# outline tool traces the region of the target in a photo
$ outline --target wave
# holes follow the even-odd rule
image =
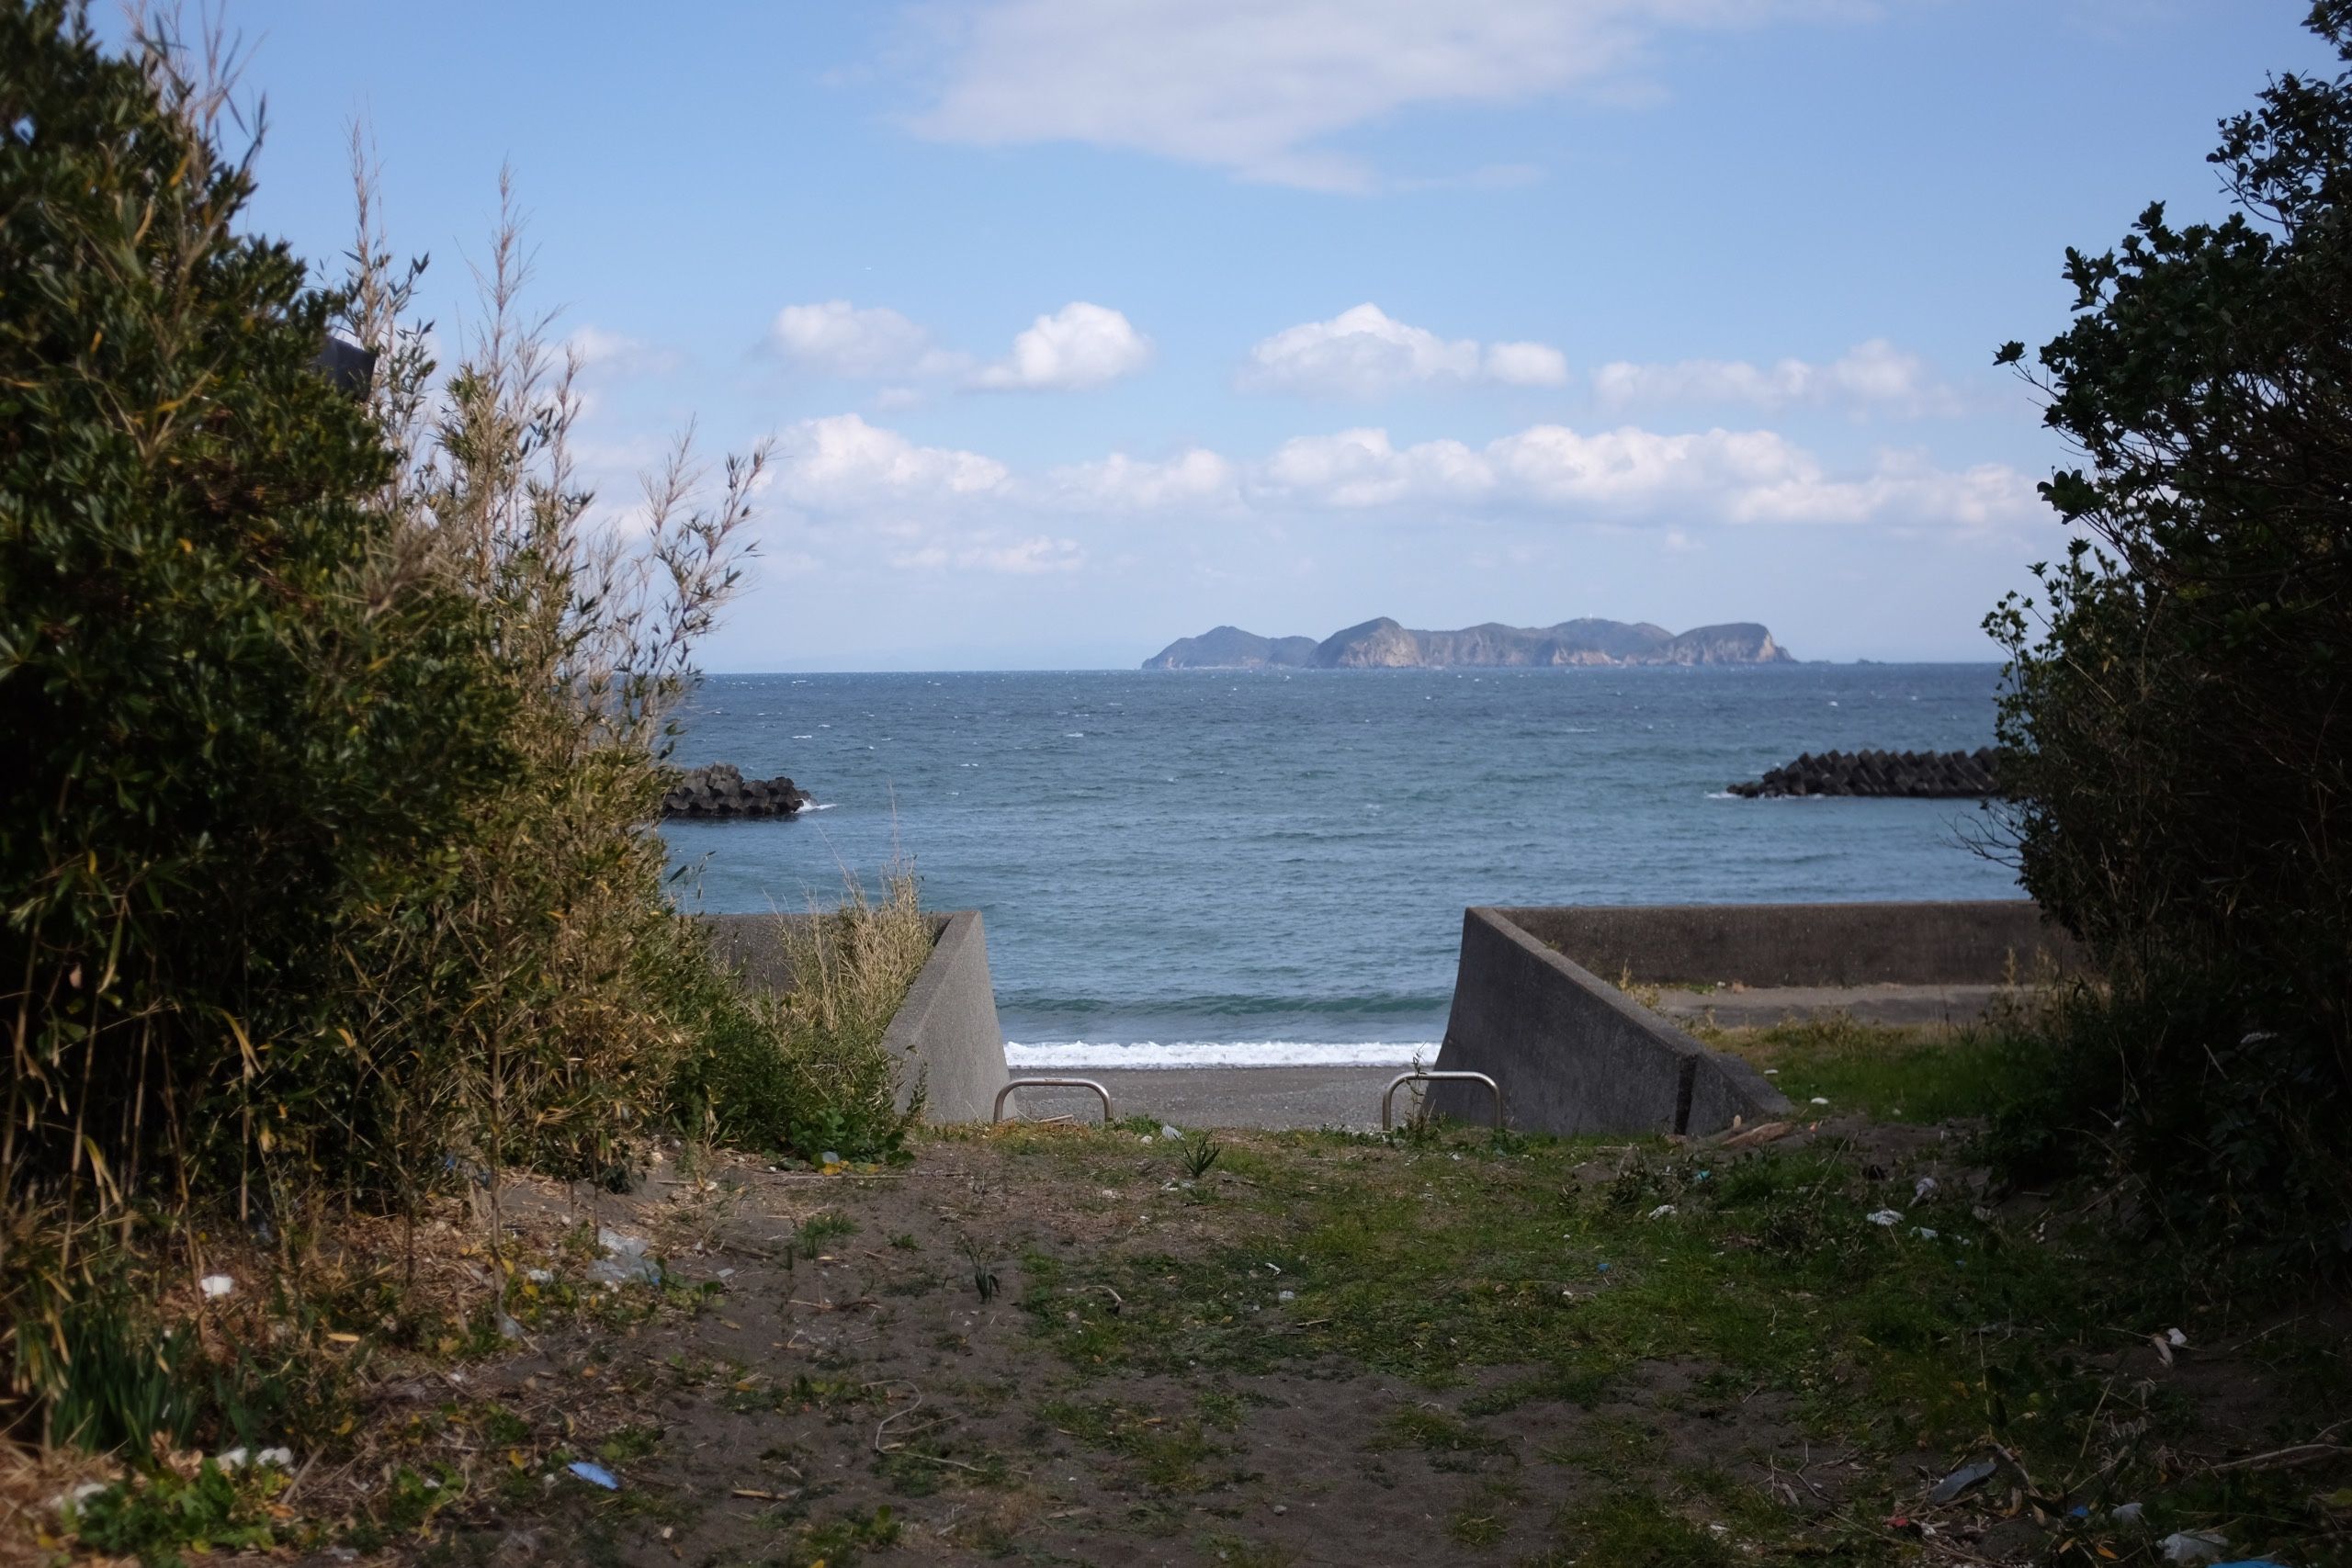
[[[1021,1068],[1115,1067],[1124,1069],[1216,1066],[1360,1066],[1404,1067],[1435,1061],[1440,1043],[1179,1042],[1045,1042],[1026,1043],[1006,1041],[1007,1065]]]

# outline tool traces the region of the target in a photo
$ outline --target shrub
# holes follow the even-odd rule
[[[0,780],[0,1014],[14,1053],[0,1156],[0,1325],[9,1337],[12,1390],[96,1444],[129,1441],[142,1422],[187,1427],[185,1393],[208,1372],[155,1351],[157,1325],[105,1305],[115,1266],[92,1249],[169,1245],[200,1274],[198,1212],[281,1241],[326,1200],[410,1209],[438,1185],[519,1162],[571,1176],[607,1175],[671,1103],[673,1076],[721,987],[697,934],[669,903],[655,818],[674,705],[694,679],[689,653],[735,585],[763,450],[728,462],[713,501],[685,445],[652,476],[628,540],[592,532],[568,454],[574,369],[518,305],[526,276],[510,197],[491,251],[481,321],[445,376],[407,316],[419,272],[391,266],[366,163],[357,159],[361,227],[346,286],[322,292],[285,245],[234,231],[253,175],[218,145],[227,87],[160,36],[113,57],[65,0],[0,0],[0,728],[18,748]],[[364,399],[340,392],[313,365],[332,324],[378,355]]]
[[[2341,708],[2352,671],[2352,444],[2342,419],[2352,355],[2352,75],[2278,78],[2254,110],[2225,122],[2214,163],[2237,208],[2223,222],[2176,228],[2152,205],[2115,252],[2067,255],[2077,320],[2038,355],[2048,422],[2085,455],[2086,468],[2056,474],[2041,491],[2076,535],[2064,561],[2036,569],[2042,604],[2013,594],[1986,622],[2010,656],[1999,720],[2004,783],[2016,798],[2015,845],[2027,887],[2098,957],[2111,988],[2067,1015],[2073,1125],[2118,1130],[2114,1144],[2162,1216],[2209,1233],[2257,1240],[2305,1263],[2352,1259],[2352,1147],[2341,1131],[2352,1111],[2352,750]],[[2325,0],[2310,25],[2352,62],[2352,4]]]
[[[896,1156],[922,1107],[924,1085],[902,1083],[899,1066],[883,1047],[884,1034],[934,944],[934,921],[921,910],[912,873],[896,866],[885,874],[883,898],[873,902],[852,879],[838,910],[777,918],[775,930],[793,987],[780,996],[747,997],[723,977],[710,998],[700,1044],[681,1071],[673,1092],[679,1113],[729,1144],[814,1160],[830,1152],[858,1162]]]

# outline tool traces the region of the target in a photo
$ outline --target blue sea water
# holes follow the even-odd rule
[[[895,851],[912,860],[928,906],[983,910],[1001,1015],[1016,1061],[1395,1061],[1442,1036],[1464,906],[1481,903],[1652,903],[2016,897],[2013,873],[1965,847],[1975,803],[1902,800],[1737,800],[1724,788],[1810,750],[1969,750],[1991,741],[1997,669],[1991,665],[1801,665],[1752,668],[1412,671],[954,673],[712,677],[687,709],[679,762],[733,761],[753,776],[787,773],[825,806],[793,821],[670,822],[662,830],[708,911],[752,912],[833,902],[848,872],[871,882]]]

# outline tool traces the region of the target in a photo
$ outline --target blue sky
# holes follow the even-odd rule
[[[709,457],[775,439],[751,588],[705,649],[715,671],[1126,666],[1214,623],[1316,636],[1381,613],[1423,626],[1602,615],[1669,626],[1760,619],[1803,658],[1984,659],[1981,615],[2063,541],[2031,487],[2064,457],[2027,391],[1988,362],[2004,338],[2039,343],[2064,323],[2064,247],[2109,245],[2152,197],[2183,216],[2216,212],[2213,122],[2250,103],[2270,72],[2328,67],[2290,0],[967,0],[906,5],[512,6],[243,0],[230,10],[269,115],[253,224],[327,259],[348,243],[347,125],[364,118],[378,145],[395,243],[432,256],[433,315],[458,323],[508,163],[531,219],[537,299],[583,353],[590,405],[576,435],[611,519],[624,526],[636,470],[691,419]]]

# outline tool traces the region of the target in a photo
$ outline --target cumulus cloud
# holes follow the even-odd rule
[[[770,342],[789,362],[821,373],[857,378],[915,377],[949,373],[964,365],[962,357],[936,349],[927,330],[898,311],[886,307],[858,307],[842,299],[816,303],[789,305],[780,310],[770,327]]]
[[[1582,521],[1883,524],[1984,528],[2041,517],[2033,484],[2016,470],[1996,463],[1948,471],[1917,452],[1882,454],[1868,473],[1844,477],[1829,474],[1813,454],[1774,432],[1721,430],[1669,434],[1629,427],[1589,434],[1544,423],[1475,446],[1449,439],[1396,446],[1385,430],[1368,428],[1294,439],[1278,447],[1251,476],[1254,501],[1343,511],[1419,508],[1464,512],[1551,513]]]
[[[988,498],[1009,491],[1012,475],[1003,463],[969,451],[919,446],[899,432],[873,425],[853,413],[803,421],[785,432],[778,441],[776,490],[788,503],[813,511],[843,512],[882,505],[936,504]]]
[[[1378,188],[1382,176],[1361,160],[1316,143],[1412,106],[1518,102],[1581,88],[1616,89],[1638,79],[1653,45],[1670,31],[1744,28],[1783,20],[1869,15],[1861,0],[999,0],[969,6],[932,102],[911,120],[920,135],[984,146],[1071,141],[1134,151],[1230,171],[1246,179],[1348,192]]]
[[[1831,405],[1907,415],[1951,411],[1956,401],[1919,357],[1882,338],[1860,343],[1837,359],[1822,365],[1788,357],[1768,367],[1744,361],[1702,359],[1654,365],[1613,361],[1594,372],[1594,392],[1602,405],[1618,409],[1647,404],[1712,405],[1744,404],[1772,411],[1798,405]]]
[[[1075,300],[1051,315],[1041,315],[1015,338],[1010,355],[982,368],[972,378],[974,386],[993,389],[1080,389],[1099,386],[1143,369],[1152,358],[1153,345],[1121,311],[1088,302]]]
[[[2047,520],[2030,479],[2003,464],[1946,468],[1922,451],[1888,451],[1842,472],[1781,434],[1766,430],[1664,433],[1630,426],[1588,432],[1546,423],[1476,444],[1449,438],[1398,444],[1385,428],[1365,426],[1290,438],[1254,460],[1193,446],[1159,459],[1121,455],[1023,473],[980,453],[922,444],[852,413],[800,422],[779,437],[772,494],[813,525],[797,542],[814,552],[797,570],[866,561],[902,570],[958,570],[1022,576],[1081,571],[1090,558],[1075,522],[1222,517],[1281,527],[1315,514],[1432,522],[1475,519],[1657,528],[1669,555],[1702,549],[1707,529],[1720,526],[1832,525],[1980,533]]]
[[[1447,340],[1426,329],[1401,322],[1368,301],[1325,321],[1306,322],[1281,330],[1253,345],[1238,379],[1246,389],[1367,400],[1414,386],[1461,385],[1481,380],[1517,386],[1559,386],[1567,380],[1566,360],[1558,349],[1538,343],[1498,343],[1484,347],[1471,339]]]
[[[1565,355],[1559,349],[1544,344],[1531,342],[1495,343],[1487,349],[1484,366],[1485,378],[1500,384],[1529,387],[1557,387],[1566,385],[1569,374]]]

